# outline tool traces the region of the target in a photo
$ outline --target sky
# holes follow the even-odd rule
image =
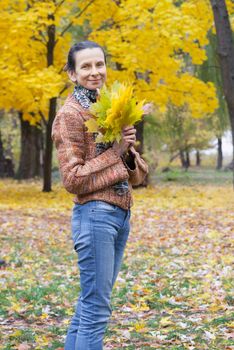
[[[229,131],[225,133],[222,139],[223,156],[228,158],[232,156],[232,142],[231,131]],[[215,154],[217,151],[217,140],[214,140],[213,144],[215,148],[209,149],[202,151],[202,153],[209,154]]]

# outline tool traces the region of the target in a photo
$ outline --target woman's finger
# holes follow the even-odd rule
[[[134,129],[134,126],[132,125],[128,126],[126,126],[121,129],[124,131],[128,131],[126,130]]]
[[[124,141],[129,143],[130,142],[135,142],[136,140],[136,138],[132,137],[130,138],[124,138]]]
[[[132,129],[124,130],[123,133],[125,135],[136,134],[136,129],[134,128]]]
[[[123,134],[123,138],[136,138],[135,132],[134,134],[124,135]]]
[[[133,147],[136,143],[136,141],[132,142],[131,141],[128,145],[128,149],[129,148]]]

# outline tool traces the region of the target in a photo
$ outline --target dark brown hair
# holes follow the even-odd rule
[[[104,59],[106,64],[106,55],[104,49],[100,45],[95,42],[87,40],[75,44],[70,48],[67,59],[67,63],[65,65],[63,69],[65,71],[75,71],[75,53],[82,50],[89,48],[100,48],[102,51],[104,55]]]

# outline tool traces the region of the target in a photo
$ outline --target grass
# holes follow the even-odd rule
[[[211,170],[191,170],[185,175],[179,169],[173,169],[175,181],[168,181],[168,173],[156,174],[154,185],[133,190],[134,206],[132,207],[131,230],[122,265],[112,296],[113,313],[105,335],[105,349],[149,350],[153,349],[172,350],[186,349],[193,350],[232,350],[234,345],[232,337],[234,324],[233,283],[232,273],[233,255],[232,235],[234,231],[234,198],[229,173],[216,172]],[[27,349],[52,350],[63,348],[64,340],[80,289],[76,254],[73,250],[70,228],[73,195],[69,194],[55,180],[52,193],[41,193],[41,181],[15,181],[11,179],[0,180],[0,232],[2,247],[2,258],[7,262],[1,271],[2,282],[1,289],[1,313],[0,320],[2,327],[1,343],[0,350],[17,349],[23,346]],[[216,175],[220,180],[211,181]],[[182,179],[187,175],[187,183]]]
[[[171,182],[178,184],[187,185],[231,185],[233,180],[233,175],[231,171],[217,170],[210,168],[204,168],[190,167],[187,171],[179,167],[171,167],[169,172],[164,172],[160,169],[156,171],[155,175],[151,176],[152,182],[156,184],[158,183]]]

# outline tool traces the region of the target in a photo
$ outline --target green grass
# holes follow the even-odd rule
[[[156,184],[159,183],[172,182],[176,184],[191,185],[227,185],[232,184],[233,175],[231,171],[217,170],[210,168],[202,168],[190,167],[187,171],[181,168],[175,167],[171,167],[169,172],[162,172],[161,168],[156,171],[155,175],[151,175],[152,182]]]

